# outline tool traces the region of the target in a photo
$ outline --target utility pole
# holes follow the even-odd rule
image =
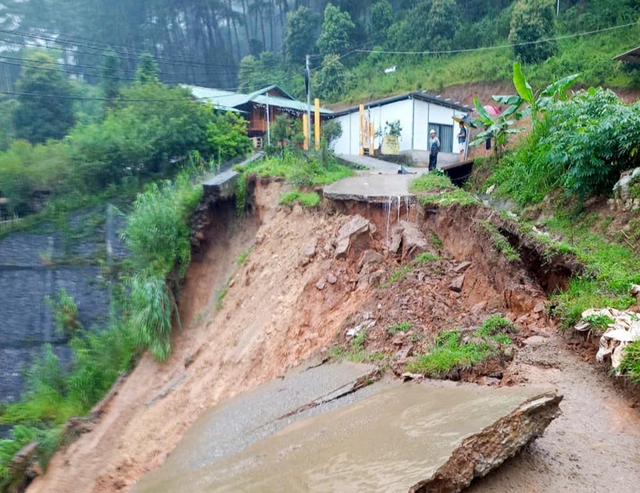
[[[560,0],[557,0],[557,16],[559,16],[560,10]]]
[[[310,69],[310,55],[306,55],[306,70],[305,79],[306,83],[307,105],[308,132],[307,138],[310,146],[311,140],[311,96],[310,92],[311,88]]]

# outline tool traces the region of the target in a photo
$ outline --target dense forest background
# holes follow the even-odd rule
[[[253,89],[267,78],[284,84],[301,75],[305,54],[312,54],[314,68],[320,71],[323,64],[331,66],[324,77],[341,70],[335,60],[324,60],[325,55],[336,54],[344,66],[351,69],[367,57],[353,50],[433,51],[474,49],[505,43],[509,37],[516,4],[544,5],[555,18],[555,0],[409,0],[331,0],[337,9],[327,12],[328,0],[5,0],[0,4],[0,91],[11,92],[24,64],[38,66],[35,61],[23,62],[31,47],[51,50],[66,72],[90,83],[99,82],[105,49],[112,49],[119,58],[120,79],[133,79],[139,53],[150,52],[159,64],[161,80],[166,83],[187,83],[233,89],[240,83],[244,89]],[[638,0],[560,0],[558,26],[539,26],[537,34],[557,35],[602,29],[636,21],[640,7]],[[323,21],[332,24],[328,33],[323,28]],[[338,94],[328,94],[335,100]]]

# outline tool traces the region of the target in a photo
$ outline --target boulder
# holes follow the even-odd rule
[[[334,254],[336,258],[345,258],[349,252],[350,248],[357,237],[369,233],[371,225],[370,221],[359,215],[356,215],[346,224],[339,229]]]
[[[448,289],[456,293],[460,293],[462,290],[464,284],[465,276],[464,274],[463,274],[452,281],[448,287]]]
[[[411,260],[418,255],[427,251],[429,246],[429,243],[426,238],[415,223],[405,221],[401,221],[400,223],[402,227],[402,256],[403,260]]]

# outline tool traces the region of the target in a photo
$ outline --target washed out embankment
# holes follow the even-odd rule
[[[181,306],[183,330],[174,331],[172,356],[162,366],[146,356],[113,396],[93,430],[55,457],[46,476],[35,481],[28,491],[34,492],[57,491],[102,493],[126,490],[144,474],[160,466],[201,412],[221,401],[273,379],[321,349],[342,344],[346,331],[363,320],[377,322],[363,344],[365,353],[378,349],[398,367],[393,369],[400,374],[413,356],[428,350],[435,334],[458,323],[470,327],[499,312],[517,321],[535,302],[513,303],[532,295],[537,303],[545,299],[543,292],[520,264],[498,264],[505,272],[498,279],[490,273],[498,265],[464,260],[464,252],[451,252],[443,232],[443,246],[412,248],[409,230],[421,229],[422,238],[429,238],[428,222],[419,221],[420,228],[397,227],[397,218],[388,217],[391,207],[370,208],[365,228],[349,238],[345,249],[340,252],[341,234],[356,217],[303,210],[300,206],[278,207],[283,184],[258,180],[253,191],[252,207],[256,214],[237,224],[230,202],[222,202],[212,213],[200,239],[211,246],[198,253],[187,275]],[[389,335],[386,325],[401,319],[411,313],[414,329],[406,334]],[[412,263],[420,252],[434,250],[441,263],[417,268]],[[422,217],[418,203],[401,201],[399,211],[401,219]],[[543,316],[538,313],[519,322],[524,334],[530,327],[544,324]],[[500,367],[487,369],[488,375],[500,382],[509,358],[499,358]],[[395,252],[388,250],[387,236],[401,239]],[[411,267],[403,278],[391,282],[398,267]],[[254,249],[240,267],[235,262],[253,245]],[[451,282],[462,275],[466,277],[458,289],[450,289]],[[470,243],[487,241],[466,236],[462,238]],[[477,380],[477,375],[468,375],[467,380]],[[492,259],[500,255],[491,250]],[[328,203],[324,212],[332,212]]]
[[[56,491],[96,493],[125,491],[142,475],[162,464],[184,433],[201,413],[218,402],[276,377],[331,342],[344,318],[361,304],[364,293],[351,291],[351,284],[342,278],[330,290],[320,291],[314,286],[320,277],[334,268],[326,251],[335,232],[348,218],[305,212],[298,208],[278,208],[282,187],[281,183],[256,183],[252,206],[256,213],[239,224],[231,220],[232,210],[218,211],[220,222],[231,224],[232,228],[216,227],[215,217],[211,223],[211,247],[190,266],[182,296],[182,331],[176,327],[172,341],[172,355],[161,365],[146,355],[104,408],[102,417],[86,435],[55,456],[46,475],[35,480],[28,492]],[[236,262],[252,245],[254,249],[240,267]]]

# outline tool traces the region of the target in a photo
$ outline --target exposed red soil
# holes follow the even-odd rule
[[[546,369],[563,367],[556,350],[558,342],[540,307],[547,297],[541,286],[550,281],[544,273],[530,269],[534,259],[509,262],[477,228],[478,221],[490,219],[490,209],[455,207],[424,212],[415,205],[399,214],[417,222],[425,238],[435,232],[443,245],[426,247],[441,259],[417,265],[412,263],[417,252],[394,254],[388,251],[389,228],[395,221],[384,207],[343,204],[340,215],[326,202],[322,211],[304,211],[299,207],[277,207],[283,184],[258,182],[255,191],[255,215],[238,223],[230,203],[212,210],[214,227],[206,233],[211,247],[190,266],[181,305],[184,330],[174,332],[172,354],[167,362],[159,365],[147,354],[119,389],[92,430],[54,458],[45,477],[37,479],[27,491],[54,493],[113,493],[127,490],[145,473],[160,465],[203,410],[273,378],[315,353],[339,344],[348,345],[345,331],[367,320],[377,322],[368,332],[364,346],[367,353],[382,352],[392,355],[391,369],[399,375],[412,355],[426,351],[437,333],[455,326],[471,330],[491,316],[499,313],[511,319],[519,329],[514,341],[524,356],[504,355],[457,377],[482,383],[484,376],[497,377],[491,382],[506,385],[530,381],[553,383]],[[335,258],[338,231],[357,213],[369,218],[375,227],[354,238],[345,255]],[[536,352],[530,336],[543,337],[556,352]],[[407,334],[389,335],[388,326],[408,321],[414,325]],[[633,421],[632,411],[624,402],[618,413],[622,427]],[[228,291],[220,311],[216,312],[216,292],[227,285]],[[393,283],[388,282],[397,268],[412,265],[404,277]],[[255,248],[241,267],[234,261],[253,244]],[[448,287],[464,274],[459,293]],[[374,263],[362,261],[376,251]],[[550,446],[556,453],[560,443],[557,439]],[[523,488],[516,491],[546,491]]]

